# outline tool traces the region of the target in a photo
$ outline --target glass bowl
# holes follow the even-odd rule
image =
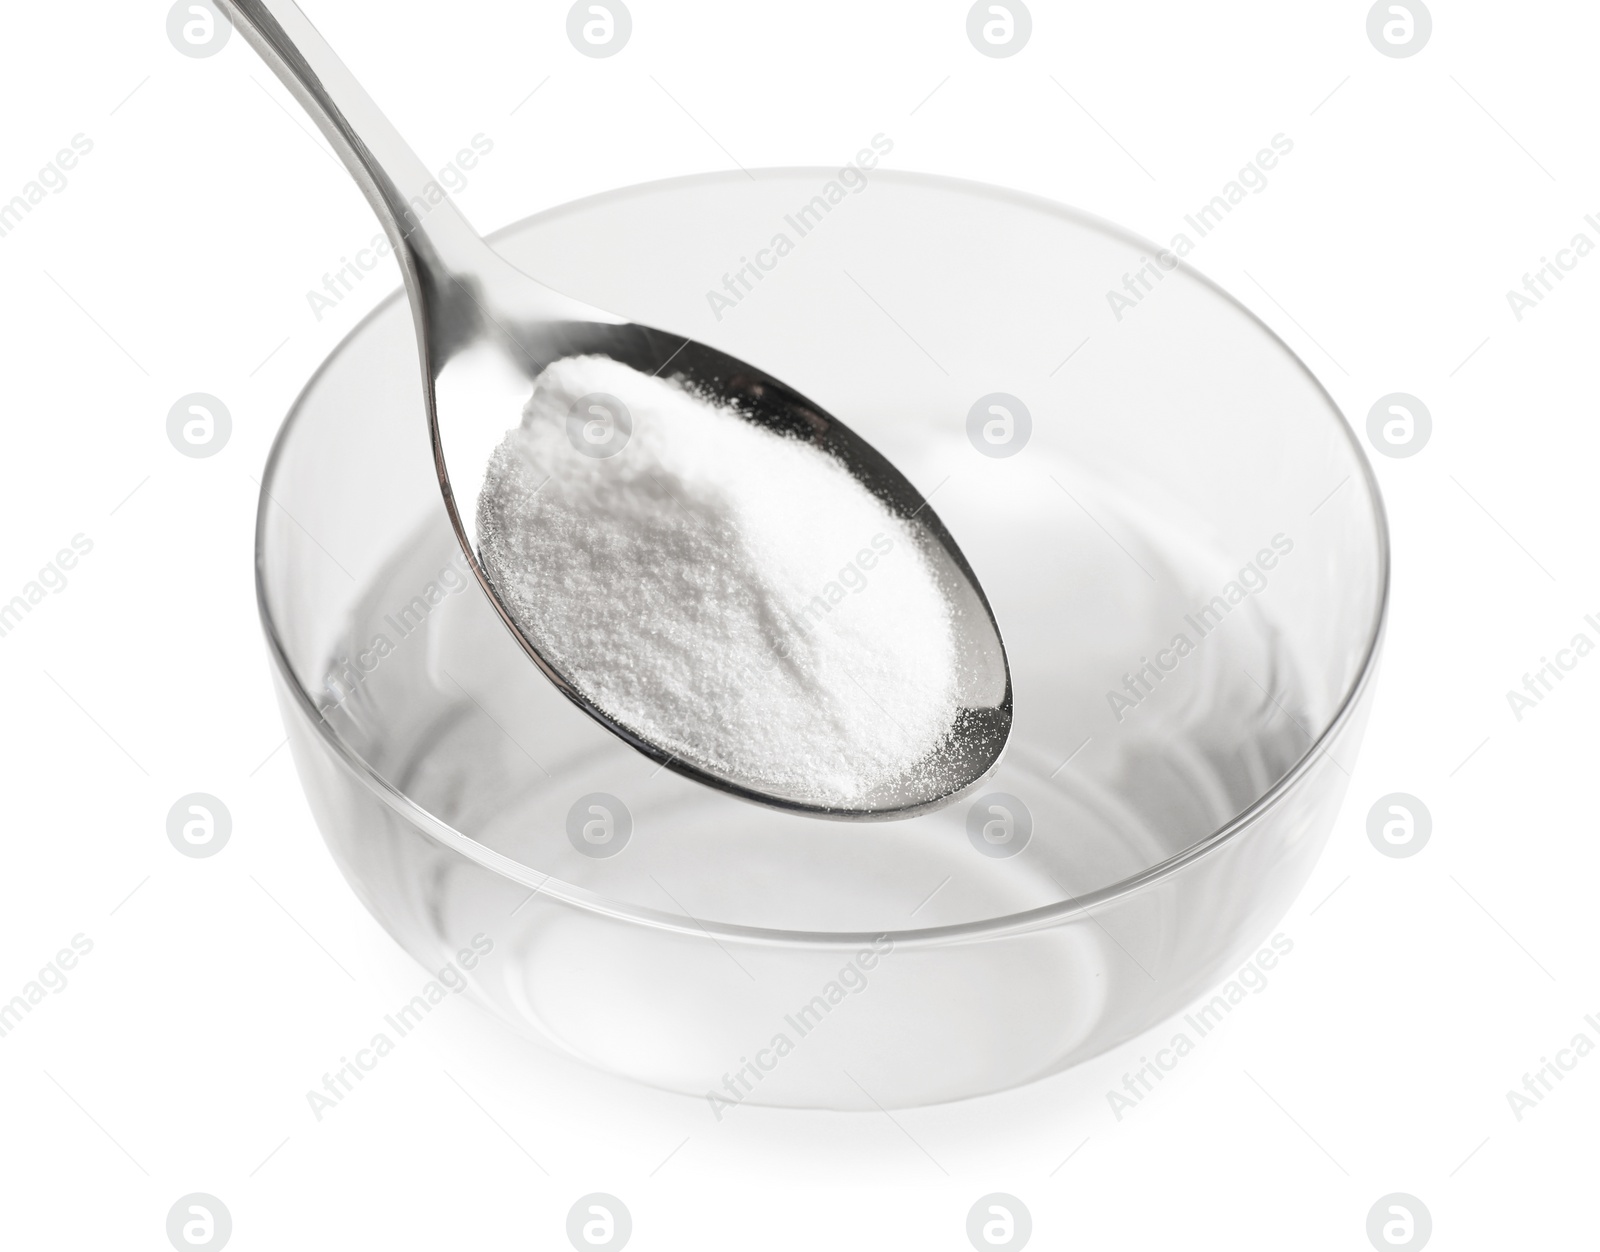
[[[435,483],[410,312],[397,294],[353,330],[308,384],[280,432],[264,478],[256,547],[260,607],[290,744],[316,819],[342,871],[368,909],[423,966],[463,969],[477,998],[531,1039],[644,1082],[709,1098],[713,1113],[744,1103],[872,1109],[947,1101],[1027,1083],[1092,1056],[1176,1013],[1258,946],[1310,875],[1337,812],[1366,717],[1387,602],[1388,534],[1371,469],[1331,399],[1297,358],[1243,307],[1169,254],[1082,212],[973,183],[898,173],[792,169],[673,179],[588,199],[519,222],[494,237],[506,256],[570,295],[755,361],[833,412],[896,462],[930,499],[977,571],[1006,637],[1016,692],[1015,730],[1000,768],[972,797],[914,820],[866,825],[823,821],[754,807],[665,771],[610,736],[552,689],[505,631],[457,554]]]

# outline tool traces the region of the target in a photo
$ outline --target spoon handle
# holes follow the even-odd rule
[[[261,57],[308,111],[370,200],[403,263],[408,257],[432,280],[477,273],[492,268],[498,259],[467,222],[443,188],[293,0],[217,0]]]

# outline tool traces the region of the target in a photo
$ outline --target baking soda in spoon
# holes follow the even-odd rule
[[[816,804],[846,804],[911,771],[946,741],[956,717],[956,643],[947,600],[909,527],[827,453],[758,426],[676,381],[647,376],[607,357],[557,360],[540,374],[520,425],[508,433],[491,458],[478,512],[481,563],[519,627],[594,704],[635,733],[733,777],[808,796]]]

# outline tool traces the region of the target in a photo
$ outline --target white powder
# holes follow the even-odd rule
[[[910,770],[946,739],[956,715],[956,651],[949,606],[910,528],[824,451],[757,426],[672,380],[653,378],[602,356],[557,361],[540,374],[520,427],[510,431],[491,457],[478,517],[482,561],[499,595],[527,636],[587,697],[621,724],[689,762],[755,786],[822,803],[849,804]],[[623,428],[589,407],[597,393],[620,400],[631,417],[631,434],[615,454],[596,457]]]

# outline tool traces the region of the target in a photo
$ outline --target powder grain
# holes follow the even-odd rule
[[[510,431],[492,456],[478,515],[483,566],[522,631],[585,696],[624,726],[698,766],[739,782],[822,804],[851,804],[912,770],[947,738],[955,716],[956,655],[949,605],[911,528],[822,450],[762,428],[674,380],[651,377],[602,356],[556,361],[540,375],[520,426]],[[631,422],[614,421],[618,400]]]

